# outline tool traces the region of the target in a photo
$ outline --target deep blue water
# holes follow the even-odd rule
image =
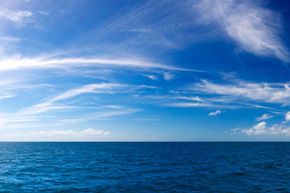
[[[66,192],[70,193],[77,192],[120,192],[127,193],[160,192],[164,193],[169,192],[209,192],[213,193],[224,192],[290,192],[290,143],[125,143],[121,142],[117,143],[106,142],[108,143],[0,143],[0,192]]]

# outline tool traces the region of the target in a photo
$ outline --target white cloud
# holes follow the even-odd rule
[[[0,35],[0,42],[3,42],[1,43],[5,42],[12,43],[16,43],[20,41],[21,39],[18,37],[10,35]]]
[[[167,72],[163,74],[163,76],[164,80],[169,81],[173,79],[174,79],[174,75],[171,73]]]
[[[53,110],[62,110],[74,107],[64,106],[55,104],[50,107],[43,107],[44,109],[39,108],[33,112],[30,107],[26,110],[14,113],[0,113],[0,130],[9,129],[28,129],[51,128],[51,129],[56,128],[70,127],[75,127],[75,124],[84,123],[89,121],[110,120],[114,118],[131,114],[137,113],[142,111],[142,109],[127,107],[112,108],[106,107],[98,107],[95,112],[79,113],[77,117],[72,115],[64,116],[53,115],[49,115],[41,114]]]
[[[46,130],[24,131],[11,131],[13,132],[3,130],[2,132],[1,130],[0,140],[3,141],[100,141],[108,139],[108,135],[111,135],[110,131],[103,130],[90,128],[89,129],[79,130],[71,130],[73,129],[65,130]]]
[[[104,111],[100,112],[94,114],[93,117],[95,119],[101,119],[105,120],[106,119],[110,119],[114,117],[117,117],[130,114],[136,113],[142,111],[141,109],[133,108],[125,108],[123,107],[121,108],[108,111]]]
[[[126,58],[100,58],[102,57],[94,58],[82,58],[84,57],[76,58],[52,58],[54,59],[40,57],[30,58],[13,58],[0,60],[0,71],[20,70],[27,69],[32,69],[55,68],[59,68],[82,67],[122,67],[140,69],[154,69],[175,70],[186,71],[188,70],[176,67],[153,62],[142,59],[138,59],[134,58],[130,59]]]
[[[103,135],[104,136],[110,134],[110,132],[102,130],[98,130],[90,128],[89,129],[81,130],[82,131],[64,130],[46,130],[30,132],[31,135],[42,137],[58,137],[63,136],[68,137],[72,137],[93,136]]]
[[[255,125],[251,128],[245,129],[241,129],[240,132],[249,135],[256,135],[254,136],[263,135],[277,135],[286,136],[290,136],[290,127],[284,123],[280,123],[269,126],[268,127],[266,122],[261,122]]]
[[[217,102],[209,100],[206,98],[202,98],[198,96],[180,96],[180,94],[179,92],[178,96],[164,96],[160,98],[165,106],[183,108],[193,108],[197,107],[212,108],[231,108],[234,106],[229,106],[225,104],[219,103],[215,103]],[[165,99],[166,100],[172,100],[172,102],[168,102],[164,104]],[[158,99],[158,97],[156,95],[155,97],[151,99]]]
[[[261,121],[265,120],[270,119],[273,117],[271,114],[265,114],[261,115],[261,116],[256,118],[257,121]]]
[[[98,84],[92,84],[84,85],[78,88],[75,88],[71,89],[48,100],[39,104],[31,106],[31,107],[25,109],[22,113],[27,114],[37,114],[49,111],[55,110],[59,110],[73,108],[70,106],[57,104],[57,102],[75,97],[81,95],[91,93],[97,94],[104,93],[112,93],[113,89],[124,87],[124,85],[113,83],[100,83]]]
[[[239,45],[243,49],[248,52],[262,56],[274,56],[284,61],[289,61],[289,55],[281,40],[278,35],[280,27],[277,15],[272,11],[263,7],[258,5],[257,2],[251,1],[225,0],[201,0],[201,2],[197,4],[195,8],[197,8],[202,23],[213,23],[220,27],[225,33],[229,37]]]
[[[232,131],[235,133],[243,133],[250,136],[252,135],[256,136],[261,135],[273,135],[286,136],[290,136],[290,129],[289,122],[288,122],[290,119],[290,112],[287,112],[285,115],[285,121],[273,124],[269,126],[268,125],[265,121],[260,122],[250,128],[240,129],[233,129]],[[272,118],[272,115],[266,114],[262,115],[262,116],[257,118],[258,121],[267,119]]]
[[[217,111],[211,112],[207,115],[212,116],[216,116],[221,114],[223,112],[220,110],[215,110]]]
[[[88,93],[99,93],[97,94],[104,93],[111,93],[112,91],[112,89],[117,88],[123,87],[126,85],[123,85],[115,83],[100,83],[98,84],[91,84],[80,86],[82,87],[72,89],[65,92],[49,100],[50,103],[59,101],[74,97],[80,95]]]
[[[87,106],[79,103],[79,100],[69,100],[75,97],[86,94],[103,94],[126,93],[130,93],[142,89],[148,89],[143,85],[125,85],[114,83],[100,83],[96,84],[89,84],[78,87],[72,88],[53,97],[47,99],[40,103],[24,107],[12,113],[0,113],[0,129],[38,128],[48,127],[53,128],[61,128],[72,125],[73,122],[81,122],[101,120],[108,120],[117,117],[136,113],[142,111],[142,109],[116,105],[99,105]],[[51,111],[70,112],[68,115],[58,117],[56,114],[46,114]],[[5,87],[6,84],[10,85],[10,82],[0,81]],[[3,95],[2,99],[13,96]],[[72,116],[78,111],[78,117]],[[70,120],[66,123],[62,122],[65,119]],[[85,109],[89,111],[84,111]]]
[[[24,25],[27,21],[27,19],[32,17],[33,16],[32,12],[25,10],[10,10],[2,8],[0,8],[0,19],[1,17],[9,21],[18,25]]]
[[[0,100],[3,99],[7,99],[12,98],[16,96],[16,94],[10,93],[0,93]]]
[[[260,83],[256,83],[241,81],[236,81],[232,83],[228,84],[221,84],[223,83],[218,84],[210,82],[206,80],[204,80],[199,83],[196,83],[190,90],[203,93],[213,94],[230,97],[236,99],[242,99],[242,98],[255,101],[271,103],[285,104],[288,105],[290,101],[290,89],[288,83],[282,84]]]
[[[285,119],[286,121],[290,121],[290,111],[288,111],[285,115]]]
[[[204,101],[201,97],[197,96],[180,96],[176,98],[179,99],[190,101],[199,102],[203,102]]]
[[[203,107],[208,108],[232,108],[229,106],[224,105],[220,104],[216,104],[207,102],[171,102],[173,103],[168,103],[164,105],[167,106],[171,107],[188,108]]]
[[[268,132],[267,128],[266,130],[267,123],[265,122],[261,122],[255,125],[251,128],[249,129],[245,129],[241,131],[245,133],[248,135],[254,135],[267,134]]]
[[[152,80],[157,80],[159,78],[155,75],[147,75],[146,77]]]

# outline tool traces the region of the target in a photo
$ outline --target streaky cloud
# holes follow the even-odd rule
[[[190,71],[203,72],[198,70],[186,69],[154,62],[143,59],[137,58],[113,58],[91,57],[83,58],[85,57],[71,58],[50,58],[36,57],[34,58],[16,58],[0,60],[0,71],[6,71],[28,69],[32,69],[55,68],[61,68],[86,67],[122,67],[138,69],[157,69],[179,71]]]
[[[270,114],[265,114],[261,115],[261,116],[256,118],[257,121],[262,121],[270,119],[274,116]]]
[[[289,105],[290,97],[290,91],[288,83],[275,84],[269,83],[258,83],[242,81],[239,80],[234,82],[226,83],[214,83],[206,80],[202,80],[201,82],[195,84],[191,88],[192,91],[203,93],[213,94],[223,96],[229,96],[236,99],[245,99],[252,100],[258,102],[274,103],[286,105]]]
[[[218,110],[211,112],[207,115],[210,116],[217,116],[221,114],[223,112],[221,110]]]
[[[116,88],[124,86],[124,85],[113,83],[101,83],[97,84],[92,84],[84,85],[80,87],[76,88],[73,88],[50,99],[39,104],[34,105],[25,109],[22,113],[27,114],[37,114],[49,111],[55,110],[59,110],[72,108],[71,106],[65,105],[61,105],[57,104],[57,102],[72,98],[81,95],[91,93],[99,94],[102,93],[110,93],[112,92],[114,88]]]
[[[278,18],[274,11],[265,8],[252,1],[225,0],[201,0],[195,7],[203,24],[215,24],[223,30],[227,36],[239,45],[244,51],[261,56],[273,56],[285,62],[289,62],[289,54],[280,37],[279,37],[281,29]]]

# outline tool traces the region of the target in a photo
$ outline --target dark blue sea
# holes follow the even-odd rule
[[[145,193],[149,192],[174,193],[230,193],[239,192],[243,193],[250,192],[290,192],[290,143],[209,143],[205,142],[197,143],[176,143],[172,142],[156,143],[143,143],[106,142],[102,143],[0,143],[0,192],[14,192],[18,193],[35,192],[60,192],[75,193],[88,192],[111,193]]]

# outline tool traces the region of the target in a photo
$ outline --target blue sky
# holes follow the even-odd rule
[[[0,140],[5,141],[176,141],[238,141],[290,140],[290,81],[289,24],[290,6],[288,1],[276,0],[239,1],[235,0],[186,0],[182,1],[166,0],[133,0],[123,1],[109,0],[105,1],[69,0],[58,1],[54,0],[16,0],[12,1],[1,1],[0,16]]]

